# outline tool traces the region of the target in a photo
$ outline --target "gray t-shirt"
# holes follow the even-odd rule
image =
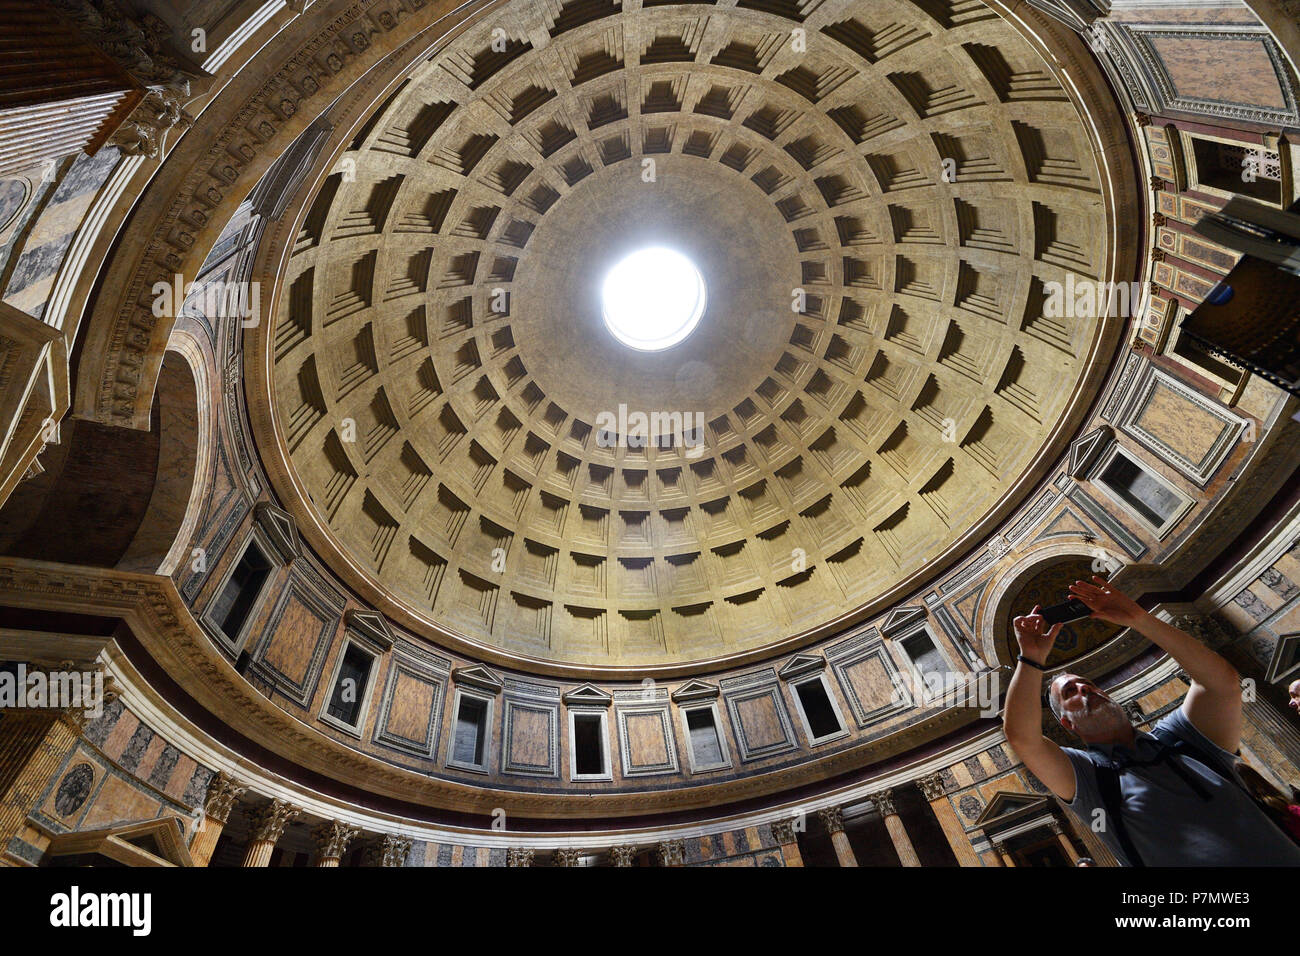
[[[1274,824],[1243,789],[1189,756],[1179,754],[1153,765],[1130,767],[1119,775],[1124,827],[1146,866],[1300,866],[1300,849]],[[1094,745],[1091,752],[1062,748],[1074,767],[1077,794],[1068,807],[1085,825],[1092,826],[1097,808],[1104,809],[1094,762],[1102,757],[1144,761],[1156,758],[1161,746],[1151,733],[1138,732],[1135,753],[1122,745]],[[1179,709],[1163,718],[1155,727],[1165,738],[1180,737],[1231,769],[1235,758],[1202,735]],[[1110,825],[1099,831],[1099,835],[1121,863],[1129,864]],[[1208,801],[1199,796],[1170,764],[1176,762],[1210,795]]]

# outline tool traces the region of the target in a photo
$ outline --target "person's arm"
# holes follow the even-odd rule
[[[1131,628],[1150,640],[1171,656],[1188,674],[1191,684],[1180,709],[1196,729],[1214,744],[1229,752],[1237,752],[1244,721],[1242,707],[1240,676],[1228,661],[1191,636],[1154,616],[1098,576],[1094,576],[1094,584],[1078,581],[1070,587],[1071,592],[1092,610],[1092,616],[1122,626]]]
[[[1018,661],[1005,700],[1003,727],[1007,741],[1020,759],[1054,794],[1068,803],[1075,799],[1076,781],[1073,766],[1061,747],[1042,734],[1042,671]],[[1014,619],[1013,624],[1021,653],[1027,658],[1040,664],[1045,663],[1061,627],[1060,623],[1045,631],[1039,607],[1035,606],[1031,613]]]

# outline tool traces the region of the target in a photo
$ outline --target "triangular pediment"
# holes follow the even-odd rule
[[[1040,809],[1048,806],[1048,799],[1040,795],[1030,794],[1013,791],[999,791],[989,802],[975,822],[975,826],[984,827],[1035,813]]]
[[[392,648],[395,639],[385,617],[377,611],[357,609],[351,609],[344,614],[345,626],[385,652]]]
[[[1070,477],[1081,478],[1114,439],[1114,433],[1110,426],[1102,425],[1073,442],[1070,447],[1069,460],[1067,471]]]
[[[922,606],[903,606],[891,610],[880,627],[882,633],[888,636],[919,620],[925,619],[926,613]]]
[[[674,702],[679,703],[716,699],[720,694],[718,686],[697,679],[692,679],[671,694],[671,698]]]
[[[301,547],[296,527],[291,516],[283,510],[267,502],[260,502],[254,508],[254,518],[283,560],[290,561],[301,555]]]
[[[452,680],[458,684],[464,684],[487,690],[495,694],[500,692],[503,687],[503,682],[495,673],[482,665],[476,664],[452,669]]]
[[[1300,632],[1281,634],[1276,644],[1266,672],[1266,679],[1271,683],[1291,679],[1300,671]]]
[[[796,654],[778,669],[778,676],[786,681],[802,675],[819,671],[825,667],[825,659],[818,655]]]
[[[177,817],[164,817],[158,819],[122,824],[100,829],[60,834],[52,839],[46,851],[47,857],[98,854],[129,866],[190,867],[194,865],[185,840],[184,823]]]
[[[567,705],[580,704],[591,704],[608,707],[612,702],[612,695],[589,683],[585,683],[565,693],[562,698],[563,702]]]

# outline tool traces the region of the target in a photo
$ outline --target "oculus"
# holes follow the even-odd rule
[[[706,290],[702,275],[690,259],[674,250],[663,247],[650,247],[633,252],[621,260],[606,274],[601,290],[602,314],[609,332],[622,344],[641,351],[657,351],[669,348],[686,339],[697,326],[705,310]]]

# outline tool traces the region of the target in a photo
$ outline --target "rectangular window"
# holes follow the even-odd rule
[[[373,662],[373,658],[355,645],[348,644],[338,671],[333,691],[327,710],[329,716],[351,727],[356,727],[359,720]]]
[[[213,603],[213,608],[209,613],[210,618],[230,641],[237,642],[252,609],[270,572],[272,565],[255,542],[250,542]]]
[[[459,765],[477,768],[483,768],[486,762],[485,747],[489,707],[488,701],[468,696],[460,696],[457,710],[453,743],[452,762]]]
[[[693,767],[698,770],[724,765],[726,761],[712,707],[703,707],[685,711],[685,718],[690,740]]]
[[[840,733],[843,729],[840,719],[821,679],[817,678],[793,685],[804,715],[811,741],[817,741]]]
[[[923,630],[902,639],[901,644],[908,657],[924,679],[932,675],[942,675],[950,671],[946,658],[938,649],[928,633]]]
[[[603,776],[607,774],[605,757],[604,718],[602,714],[572,714],[573,777],[590,777]]]
[[[1183,509],[1183,500],[1170,488],[1126,455],[1117,454],[1099,475],[1099,480],[1137,514],[1157,529],[1162,529]]]

